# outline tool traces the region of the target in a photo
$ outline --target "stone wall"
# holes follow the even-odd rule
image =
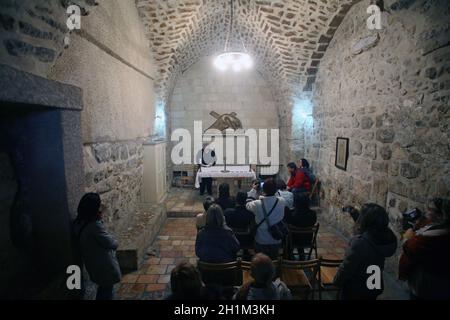
[[[40,0],[28,1],[6,0],[0,2],[0,62],[22,70],[46,77],[49,69],[57,59],[64,47],[64,37],[70,32],[66,26],[67,15],[66,10],[69,1],[52,1]],[[91,0],[75,0],[70,3],[75,3],[81,7],[83,16],[88,14],[95,2]]]
[[[97,5],[92,0],[80,0],[71,2],[79,5],[82,9],[81,30],[69,31],[66,25],[68,1],[22,1],[9,0],[1,2],[0,27],[2,31],[0,38],[0,62],[47,78],[76,86],[83,90],[82,132],[82,141],[85,151],[85,159],[86,191],[96,191],[101,193],[106,203],[110,206],[108,220],[111,227],[117,228],[121,227],[127,216],[134,213],[137,206],[142,168],[142,141],[153,134],[153,122],[155,110],[154,87],[155,65],[134,0],[99,1]],[[65,38],[69,39],[69,45],[65,47]]]
[[[143,152],[142,141],[126,141],[122,142],[108,142],[89,144],[84,146],[85,171],[85,184],[87,192],[97,192],[101,195],[102,201],[106,206],[107,210],[104,214],[104,220],[109,229],[114,232],[126,228],[130,219],[130,215],[134,215],[138,210],[143,174]]]
[[[322,183],[323,192],[324,218],[347,234],[351,233],[352,222],[349,217],[341,212],[342,205],[358,205],[370,201],[376,202],[389,210],[393,227],[398,231],[402,212],[415,207],[424,208],[427,199],[433,196],[450,197],[449,107],[450,93],[450,7],[448,1],[418,1],[385,1],[385,7],[390,11],[382,13],[382,30],[368,30],[366,26],[368,1],[363,1],[352,8],[338,29],[320,65],[313,98],[313,124],[305,129],[305,156],[311,160]],[[347,172],[335,167],[335,146],[337,137],[350,137],[350,152]],[[389,261],[390,267],[396,269],[397,256]]]
[[[65,49],[50,71],[50,77],[83,88],[84,108],[82,115],[82,122],[85,163],[86,191],[99,192],[108,208],[105,218],[108,226],[115,232],[127,227],[127,223],[137,211],[142,179],[142,144],[144,139],[152,135],[155,106],[153,80],[155,72],[151,53],[140,22],[135,5],[133,0],[121,1],[102,1],[89,16],[82,18],[82,31],[72,34],[70,47]]]

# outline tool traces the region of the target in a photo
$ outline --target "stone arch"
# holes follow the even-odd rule
[[[311,2],[307,1],[274,1],[264,0],[258,1],[238,0],[235,15],[244,41],[259,63],[261,70],[281,95],[289,95],[303,90],[311,91],[319,61],[344,15],[357,0]],[[186,63],[177,71],[175,65],[183,64],[182,57],[188,57],[192,60],[187,64],[193,64],[197,58],[216,48],[227,32],[222,32],[220,37],[214,38],[212,42],[204,36],[206,32],[211,34],[213,30],[224,31],[229,19],[228,0],[211,1],[185,0],[173,1],[172,5],[156,0],[136,0],[137,6],[144,24],[147,29],[147,35],[154,49],[155,57],[159,65],[160,76],[158,85],[162,99],[167,100],[175,78],[171,75],[186,69]]]

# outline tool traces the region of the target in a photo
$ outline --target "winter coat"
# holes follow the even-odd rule
[[[311,227],[315,225],[317,221],[317,215],[315,211],[308,208],[303,209],[305,210],[299,211],[295,209],[287,211],[285,218],[285,222],[289,225],[299,228],[307,228]],[[312,239],[312,235],[301,234],[303,235],[294,235],[293,240],[294,245],[302,246],[303,245],[305,246],[310,245]]]
[[[450,267],[450,256],[448,252],[450,247],[450,229],[438,226],[428,226],[417,231],[415,236],[405,242],[403,246],[403,252],[399,264],[399,278],[402,280],[407,280],[410,288],[413,294],[420,299],[450,299],[450,277],[449,273]]]
[[[95,283],[101,286],[109,286],[121,281],[121,271],[116,257],[115,252],[118,247],[118,243],[106,230],[101,220],[88,222],[87,226],[84,222],[75,222],[74,228],[75,234],[77,237],[82,260],[85,266],[91,280]]]
[[[302,170],[298,169],[294,171],[289,180],[287,184],[287,185],[290,190],[291,191],[295,189],[298,190],[309,191],[311,186],[309,178],[306,175]]]
[[[196,241],[196,254],[200,261],[210,263],[225,263],[235,261],[237,257],[237,253],[240,249],[240,245],[232,230],[227,227],[223,228],[212,228],[207,226],[198,233]]]
[[[354,236],[350,241],[343,262],[339,268],[337,273],[334,279],[334,283],[342,289],[342,299],[359,300],[366,300],[375,299],[383,292],[384,288],[382,272],[384,268],[385,258],[392,256],[395,252],[397,247],[397,238],[389,228],[387,232],[374,236],[367,232]],[[369,289],[367,285],[367,280],[372,274],[367,272],[368,266],[377,265],[381,271],[381,289]]]
[[[227,226],[233,229],[246,230],[250,230],[251,225],[255,222],[255,217],[253,213],[245,208],[245,206],[238,206],[233,209],[229,209],[225,210],[224,215],[226,220]],[[237,235],[237,237],[241,245],[241,246],[245,246],[250,245],[254,242],[254,238],[251,234],[249,235]]]

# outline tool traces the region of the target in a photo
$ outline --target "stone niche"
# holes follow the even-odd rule
[[[77,203],[83,191],[82,179],[78,179],[83,171],[80,119],[82,107],[82,94],[81,89],[26,73],[0,64],[0,165],[0,298],[16,299],[67,298],[69,293],[65,290],[66,268],[73,263],[70,226],[71,220],[75,215]]]

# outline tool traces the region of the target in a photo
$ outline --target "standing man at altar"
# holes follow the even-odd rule
[[[207,143],[204,143],[202,149],[198,153],[196,159],[199,166],[199,170],[201,170],[201,167],[208,167],[216,165],[216,155],[214,149],[209,148]],[[208,194],[208,195],[212,195],[212,184],[213,178],[209,177],[200,178],[200,195],[204,195],[205,188]]]

